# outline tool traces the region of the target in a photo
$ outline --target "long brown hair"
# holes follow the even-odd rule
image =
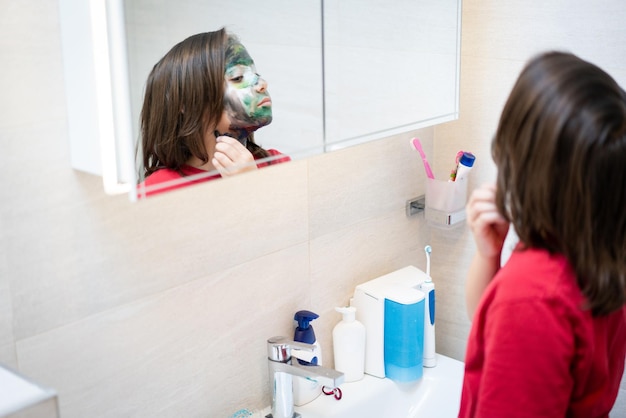
[[[204,134],[207,127],[216,125],[221,117],[224,109],[225,77],[225,56],[229,38],[237,39],[223,28],[217,31],[195,34],[177,44],[155,64],[147,79],[143,104],[140,117],[143,172],[145,178],[162,167],[176,170],[182,174],[181,168],[193,155],[205,163],[210,159],[204,145]],[[251,136],[248,141],[248,148],[257,159],[268,156],[267,151],[257,145]]]
[[[576,274],[578,285],[586,298],[588,308],[597,316],[607,314],[620,308],[626,303],[626,94],[608,74],[596,66],[569,53],[551,52],[534,57],[523,69],[505,105],[492,146],[494,160],[498,168],[496,203],[501,214],[511,221],[524,246],[539,248],[565,255]]]

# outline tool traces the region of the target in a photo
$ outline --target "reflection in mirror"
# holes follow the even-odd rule
[[[257,144],[254,139],[255,132],[272,122],[272,104],[266,82],[258,73],[252,58],[236,36],[221,30],[192,35],[174,46],[153,68],[147,79],[140,121],[141,145],[144,181],[140,185],[140,190],[145,190],[145,196],[183,186],[179,184],[163,188],[171,181],[205,174],[198,182],[236,175],[272,164],[290,161],[289,157],[274,149],[265,149]]]
[[[387,0],[367,0],[366,8],[361,0],[344,0],[340,1],[324,1],[324,57],[326,146],[331,150],[456,119],[458,114],[461,0],[399,0],[391,6]]]
[[[153,67],[175,45],[195,34],[218,30],[224,26],[229,33],[236,35],[254,61],[254,67],[248,65],[247,72],[241,67],[231,67],[231,71],[244,71],[240,74],[230,74],[232,79],[241,76],[244,84],[256,83],[257,87],[263,85],[270,102],[260,108],[271,109],[273,122],[254,132],[254,142],[266,150],[274,149],[285,155],[270,155],[256,162],[261,166],[276,161],[283,161],[286,156],[296,155],[298,158],[323,151],[321,35],[321,10],[319,1],[293,2],[288,0],[227,2],[188,0],[173,2],[160,2],[157,8],[153,2],[145,0],[126,0],[125,6],[132,113],[134,138],[141,139],[140,118],[144,97],[148,92],[147,80]],[[181,179],[179,175],[160,178],[159,184],[138,189],[140,196],[158,192],[164,188],[173,188],[188,183],[220,178],[220,173],[212,169],[212,158],[205,164],[201,160],[192,166],[208,171],[184,169],[183,174],[192,176]],[[222,126],[218,125],[208,131],[215,147],[215,130],[226,153],[221,154],[230,158],[245,149],[231,135],[245,142],[245,138],[232,125]],[[238,172],[257,167],[253,161],[225,168]],[[141,157],[138,162],[139,174],[144,174],[144,161]],[[148,162],[145,167],[151,170]]]
[[[299,158],[455,119],[458,115],[458,100],[461,0],[401,0],[401,7],[390,7],[384,0],[300,1],[283,0],[226,2],[190,0],[154,3],[148,0],[125,0],[125,8],[133,130],[133,137],[138,139],[140,114],[147,79],[152,68],[173,46],[192,35],[222,28],[237,36],[254,60],[256,70],[266,82],[271,97],[272,123],[254,132],[254,141],[265,149],[275,149],[292,159]],[[200,178],[217,175],[214,171],[198,174]],[[194,176],[173,182],[199,180]]]

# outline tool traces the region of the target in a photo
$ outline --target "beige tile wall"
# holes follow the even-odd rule
[[[409,134],[268,169],[262,172],[176,192],[132,205],[124,196],[104,197],[99,179],[70,169],[63,92],[57,2],[2,0],[0,7],[0,57],[3,63],[0,80],[0,202],[0,361],[58,391],[62,417],[224,417],[242,407],[259,408],[269,404],[264,342],[269,336],[291,333],[293,312],[304,307],[322,315],[314,324],[327,361],[332,362],[330,331],[339,318],[332,308],[346,303],[356,284],[409,264],[424,266],[423,247],[427,242],[434,248],[432,272],[438,291],[437,343],[439,351],[462,360],[469,323],[464,313],[463,276],[474,247],[466,227],[445,231],[429,228],[421,218],[405,218],[404,200],[424,192],[424,172],[415,154],[408,151]],[[565,47],[596,61],[626,86],[626,51],[618,40],[626,40],[626,11],[619,0],[550,2],[516,0],[508,2],[468,0],[464,1],[461,107],[461,120],[419,133],[439,175],[446,174],[459,147],[476,152],[479,164],[472,174],[471,186],[492,179],[495,171],[490,162],[488,144],[504,99],[522,64],[534,52],[547,47]]]

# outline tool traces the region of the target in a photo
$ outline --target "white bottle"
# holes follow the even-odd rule
[[[472,153],[468,152],[464,152],[460,158],[456,171],[455,180],[453,181],[460,181],[465,179],[471,170],[473,166],[475,161],[475,157]]]
[[[365,359],[365,336],[366,330],[364,325],[355,319],[356,307],[337,307],[335,310],[343,314],[343,319],[333,328],[333,341],[335,369],[345,374],[345,382],[353,382],[362,379],[364,375]]]

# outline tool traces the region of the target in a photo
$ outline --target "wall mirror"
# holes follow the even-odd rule
[[[131,104],[133,127],[133,138],[139,138],[138,122],[143,98],[145,82],[152,67],[172,46],[193,34],[225,28],[238,36],[254,60],[258,72],[267,82],[272,101],[273,122],[255,132],[255,141],[266,149],[273,148],[293,158],[300,158],[323,151],[323,90],[322,45],[322,13],[320,0],[293,1],[289,0],[274,0],[263,2],[254,0],[220,1],[180,0],[155,3],[149,0],[124,0]]]
[[[154,2],[150,0],[106,0],[109,9],[117,8],[113,19],[111,10],[107,10],[109,43],[116,39],[126,52],[123,58],[111,56],[111,72],[125,75],[127,86],[122,97],[112,87],[115,120],[127,120],[126,124],[115,127],[115,138],[125,137],[131,143],[139,140],[139,118],[147,76],[153,66],[172,46],[191,35],[224,27],[238,36],[254,60],[258,71],[268,83],[268,89],[272,98],[273,122],[255,132],[255,141],[265,148],[275,148],[294,160],[455,119],[458,115],[461,0],[399,0],[391,7],[386,0],[271,0],[264,2],[245,0],[222,2],[215,0],[186,0]],[[75,15],[79,1],[64,0],[70,17]],[[134,144],[123,144],[126,149],[135,148]],[[101,2],[91,1],[92,9]],[[101,142],[107,139],[101,132]]]
[[[323,7],[324,55],[325,146],[327,151],[456,119],[458,115],[461,8],[461,0],[397,0],[392,5],[384,0],[326,0]]]

